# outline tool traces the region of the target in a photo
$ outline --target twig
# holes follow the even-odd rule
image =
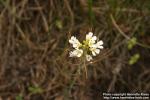
[[[114,26],[119,32],[120,34],[124,36],[128,41],[129,39],[130,41],[131,37],[127,36],[121,29],[117,24],[112,14],[110,14],[110,17]],[[142,44],[144,43],[136,42],[136,44],[142,47],[150,49],[150,46],[148,45]]]
[[[86,78],[87,80],[88,77],[87,72],[88,74],[87,70],[86,61],[84,57],[83,61],[84,59],[83,64],[83,66],[85,70]]]
[[[69,31],[70,33],[73,29],[74,23],[74,14],[72,10],[68,1],[69,0],[64,0],[65,3],[68,10],[70,14],[71,21],[70,25],[71,23]]]

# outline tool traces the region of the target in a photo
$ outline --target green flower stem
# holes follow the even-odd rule
[[[86,57],[88,50],[86,47],[84,50],[84,53],[82,59],[82,68],[84,68],[86,76],[86,79],[88,77],[87,72],[86,61]]]
[[[83,58],[83,68],[85,69],[86,79],[88,77],[87,73],[86,60],[85,55]]]
[[[87,72],[86,64],[85,53],[84,55],[81,59],[81,64],[80,65],[77,69],[75,73],[75,77],[74,75],[73,80],[70,81],[69,89],[69,93],[70,93],[78,77],[78,75],[82,74],[81,73],[81,69],[85,68],[83,69],[85,69],[86,77],[87,78],[88,77]]]
[[[79,66],[75,73],[75,77],[74,75],[73,80],[70,81],[69,89],[69,93],[70,93],[77,79],[78,75],[80,75],[81,71],[81,66]]]

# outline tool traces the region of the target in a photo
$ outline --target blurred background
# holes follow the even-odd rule
[[[102,93],[107,92],[126,92],[130,93],[135,92],[150,92],[150,0],[0,0],[0,100],[102,100]],[[80,65],[81,60],[76,58],[70,58],[68,54],[72,48],[68,42],[69,38],[73,35],[82,40],[85,38],[86,34],[91,31],[100,39],[104,41],[104,48],[97,57],[96,56],[92,62],[86,62],[88,76],[86,79],[84,69],[82,70],[80,75],[75,75],[75,72],[81,64]]]

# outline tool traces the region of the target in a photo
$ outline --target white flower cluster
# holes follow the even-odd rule
[[[103,42],[102,40],[98,41],[97,42],[97,38],[95,35],[94,37],[92,32],[89,32],[86,36],[86,40],[83,41],[83,43],[80,43],[78,39],[75,37],[73,35],[69,41],[69,43],[73,45],[74,50],[70,52],[70,57],[81,57],[83,55],[85,56],[87,61],[89,61],[93,59],[92,56],[95,56],[100,53],[100,49],[103,49]]]

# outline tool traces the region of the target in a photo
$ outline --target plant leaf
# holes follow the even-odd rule
[[[132,38],[128,41],[128,49],[130,50],[136,45],[137,41],[138,40],[134,37]]]
[[[140,55],[139,54],[135,54],[132,56],[131,57],[129,61],[129,64],[132,65],[136,63],[140,57]]]
[[[34,94],[41,93],[43,92],[43,89],[37,86],[32,86],[28,88],[29,91]]]

